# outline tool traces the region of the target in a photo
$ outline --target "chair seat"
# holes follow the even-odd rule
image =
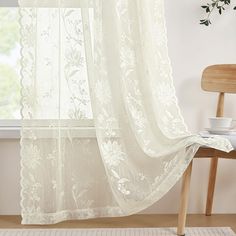
[[[205,147],[200,147],[196,154],[195,154],[194,158],[213,158],[217,157],[218,159],[218,157],[226,159],[236,159],[236,150],[234,150],[230,152],[229,153],[218,150],[213,148]]]

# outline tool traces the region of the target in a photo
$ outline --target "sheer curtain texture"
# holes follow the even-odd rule
[[[163,0],[42,0],[20,0],[22,60],[22,111],[21,166],[21,203],[23,224],[51,224],[70,219],[82,219],[100,217],[125,216],[141,211],[157,201],[177,182],[201,145],[212,147],[229,152],[232,148],[228,141],[219,137],[204,139],[189,132],[180,113],[173,84],[171,67],[168,53]]]

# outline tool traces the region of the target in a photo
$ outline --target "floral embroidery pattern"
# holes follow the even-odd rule
[[[87,68],[85,54],[83,29],[81,13],[81,9],[67,9],[65,8],[62,13],[62,19],[65,36],[65,58],[64,73],[70,95],[70,101],[72,108],[68,111],[70,119],[81,119],[92,118],[91,115],[92,114],[90,100],[87,75]],[[90,116],[87,115],[90,114]]]
[[[56,223],[64,220],[127,215],[135,213],[151,205],[163,196],[179,179],[201,145],[205,145],[226,151],[230,151],[232,147],[228,141],[219,137],[204,139],[197,135],[191,135],[188,131],[179,110],[172,80],[170,60],[168,54],[163,0],[105,0],[75,1],[75,7],[68,6],[68,1],[62,0],[55,8],[21,7],[22,61],[22,115],[21,162],[21,203],[23,224],[47,224]],[[84,128],[73,124],[93,118],[96,128],[96,137],[83,137]],[[35,0],[34,5],[41,4],[39,0]],[[87,127],[86,132],[93,128]]]
[[[109,167],[114,167],[119,165],[120,163],[121,162],[125,160],[124,157],[126,154],[122,151],[121,147],[122,146],[115,141],[113,143],[112,141],[108,141],[108,142],[102,144],[101,149],[102,147],[102,152],[104,153],[104,157],[105,161]]]

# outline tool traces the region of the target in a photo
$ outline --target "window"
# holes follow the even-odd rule
[[[20,57],[20,46],[19,42],[20,38],[19,26],[18,21],[19,17],[17,5],[17,0],[4,0],[0,2],[0,138],[19,138],[20,134],[19,130],[20,122],[19,120],[20,116],[20,63],[19,65]]]
[[[18,20],[19,16],[17,8],[1,7],[0,10],[0,119],[20,119],[20,46],[19,41],[20,37]]]
[[[20,117],[21,119],[20,111],[21,107],[20,103],[21,91],[20,81],[21,77],[20,72],[21,69],[20,64],[21,55],[20,38],[19,11],[17,5],[17,1],[9,0],[5,0],[5,2],[0,2],[0,138],[17,138],[21,135],[19,134],[20,124]],[[93,123],[91,109],[92,108],[84,107],[86,114],[86,120],[82,119],[78,126],[84,129],[89,129],[86,127],[92,127]],[[45,126],[47,126],[47,120],[45,120]],[[62,121],[66,124],[66,120]],[[78,119],[76,123],[78,125]],[[86,131],[85,134],[86,137]]]

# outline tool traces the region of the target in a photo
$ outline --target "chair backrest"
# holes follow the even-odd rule
[[[203,90],[207,91],[225,93],[236,93],[236,64],[227,64],[223,65],[213,65],[206,68],[203,72],[201,85]]]
[[[203,72],[201,84],[202,89],[206,91],[215,92],[219,92],[219,96],[216,115],[217,116],[219,117],[224,115],[224,93],[236,93],[236,64],[224,64],[222,65],[213,65],[206,68]]]

